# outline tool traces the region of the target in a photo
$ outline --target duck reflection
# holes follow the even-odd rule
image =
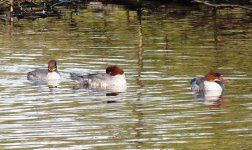
[[[95,87],[88,85],[82,85],[80,84],[75,86],[74,85],[73,90],[78,90],[83,89],[96,93],[104,93],[104,95],[106,95],[108,97],[114,97],[118,96],[122,93],[125,93],[127,89],[126,85],[124,86],[119,86],[121,87],[116,86],[106,87]]]
[[[47,80],[43,81],[30,81],[31,85],[36,86],[42,86],[47,85],[49,89],[50,88],[57,88],[59,85],[61,81],[62,80],[50,80],[46,81]]]
[[[112,87],[108,89],[109,88],[97,88],[96,86],[96,88],[88,86],[88,85],[85,86],[81,85],[77,85],[79,86],[75,86],[74,85],[73,90],[79,90],[83,89],[87,91],[88,91],[88,93],[92,94],[96,94],[100,95],[101,94],[105,96],[106,96],[106,103],[115,103],[120,102],[123,98],[124,100],[124,94],[122,93],[125,93],[127,88],[126,89],[126,85],[124,88],[119,88],[115,86],[112,89]]]
[[[57,88],[58,87],[60,82],[62,81],[59,80],[48,80],[47,83],[48,87],[51,88]]]

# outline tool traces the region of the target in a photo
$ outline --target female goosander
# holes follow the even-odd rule
[[[191,82],[191,87],[192,91],[199,95],[199,96],[205,98],[203,99],[211,100],[211,99],[213,100],[222,96],[223,96],[224,92],[224,78],[222,78],[220,73],[217,71],[210,71],[203,77],[197,77],[192,79]]]
[[[109,88],[116,89],[125,89],[126,87],[126,80],[124,72],[121,68],[115,65],[111,66],[108,66],[106,69],[106,73],[89,74],[85,75],[80,75],[73,73],[69,74],[71,75],[71,79],[77,81],[81,86],[90,88],[101,89],[111,89]]]
[[[57,62],[55,60],[51,60],[49,61],[48,62],[48,69],[37,69],[33,71],[27,73],[27,79],[30,80],[36,81],[40,80],[42,81],[59,80],[61,78],[58,72],[57,71]]]

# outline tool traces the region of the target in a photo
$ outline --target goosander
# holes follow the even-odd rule
[[[27,73],[27,79],[33,81],[47,81],[49,86],[50,87],[54,87],[58,85],[59,81],[61,78],[58,72],[57,71],[57,62],[54,60],[49,60],[48,63],[48,69],[37,69],[33,71]]]
[[[204,98],[204,99],[209,101],[213,100],[217,100],[218,99],[224,95],[224,78],[221,77],[221,73],[217,71],[210,71],[203,77],[197,77],[192,79],[190,83],[191,83],[191,90],[196,93],[199,97]]]
[[[113,66],[108,66],[106,69],[106,73],[89,74],[85,75],[80,75],[73,73],[70,74],[72,80],[74,80],[78,82],[81,86],[93,89],[109,89],[117,91],[124,91],[126,88],[126,80],[124,72],[120,67],[116,65],[111,65]]]

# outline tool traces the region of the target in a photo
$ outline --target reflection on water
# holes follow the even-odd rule
[[[251,110],[252,106],[251,83],[252,78],[251,69],[251,17],[249,13],[242,10],[218,10],[215,14],[210,10],[201,9],[195,6],[184,6],[169,4],[158,6],[154,9],[134,9],[115,4],[99,5],[99,11],[94,11],[94,4],[83,6],[78,13],[69,13],[68,9],[62,9],[67,14],[60,18],[49,18],[32,20],[15,20],[12,25],[5,21],[0,22],[0,92],[0,125],[1,131],[0,142],[0,149],[134,149],[213,149],[217,147],[224,149],[251,149]],[[128,88],[126,92],[116,93],[76,87],[76,83],[70,79],[70,72],[80,73],[101,72],[106,66],[117,64],[125,68]],[[229,81],[225,86],[225,95],[223,99],[215,101],[220,107],[213,109],[204,105],[205,101],[194,97],[190,89],[190,79],[211,69],[221,70],[223,74]],[[63,78],[57,88],[48,88],[47,84],[35,85],[26,80],[26,73],[37,68],[46,68],[45,62],[51,59],[58,59],[58,68]]]
[[[225,99],[225,95],[221,92],[223,91],[213,90],[203,90],[205,91],[201,91],[198,93],[193,92],[194,95],[199,99],[203,100],[205,105],[211,107],[217,107],[217,108],[224,105],[224,104],[226,100]]]

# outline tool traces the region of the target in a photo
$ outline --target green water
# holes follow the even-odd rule
[[[128,9],[121,5],[99,5],[99,11],[94,10],[96,5],[91,4],[83,6],[78,13],[70,14],[70,9],[63,8],[65,15],[59,18],[55,17],[32,20],[14,20],[13,25],[5,21],[0,22],[0,136],[0,149],[91,149],[171,149],[192,150],[199,149],[248,150],[252,148],[251,142],[252,136],[252,118],[251,114],[252,104],[252,62],[252,30],[251,13],[241,10],[218,10],[215,15],[211,10],[203,8],[182,6],[164,5],[155,10],[145,9],[141,12],[132,9]],[[77,84],[69,79],[69,73],[73,72],[82,73],[104,72],[106,66],[114,64],[120,65],[126,73],[128,86],[127,91],[116,96],[106,96],[106,91],[98,91],[87,89],[79,89]],[[189,82],[192,77],[205,74],[209,69],[219,69],[228,81],[225,85],[225,95],[223,101],[215,105],[208,105],[204,99],[196,98],[190,90]],[[36,68],[47,68],[46,64],[49,59],[58,59],[58,68],[63,78],[58,88],[50,89],[45,85],[35,85],[26,80],[26,73]]]

